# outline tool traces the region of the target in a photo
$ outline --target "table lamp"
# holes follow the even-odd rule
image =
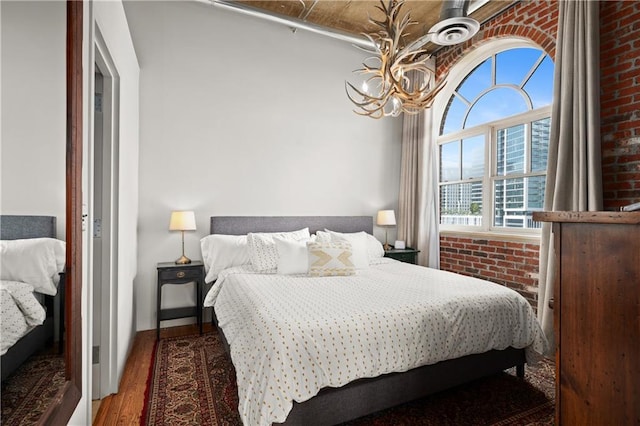
[[[396,225],[396,222],[394,210],[380,210],[377,214],[377,218],[376,223],[378,226],[385,227],[385,242],[383,246],[385,251],[390,251],[391,247],[388,243],[388,228]]]
[[[182,237],[182,256],[174,262],[177,264],[188,264],[192,261],[184,255],[184,231],[196,230],[195,216],[193,211],[173,211],[171,214],[169,230],[172,231],[181,231]]]

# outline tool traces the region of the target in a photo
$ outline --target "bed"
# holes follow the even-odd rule
[[[7,301],[23,293],[25,288],[33,288],[53,294],[34,293],[28,300],[28,294],[22,294],[18,303],[23,305],[21,311],[32,313],[32,325],[28,325],[24,335],[20,337],[11,333],[7,333],[11,339],[11,344],[2,344],[4,353],[1,358],[1,377],[3,382],[9,376],[32,355],[54,342],[54,337],[58,337],[58,352],[62,353],[63,348],[64,318],[63,312],[64,308],[64,243],[57,240],[37,240],[43,238],[56,239],[56,218],[51,216],[30,216],[0,215],[0,239],[2,243],[3,279],[2,283],[3,299],[3,321],[18,310]],[[55,258],[48,258],[48,262],[37,262],[63,272],[52,272],[58,276],[45,291],[36,284],[21,287],[20,276],[5,280],[7,274],[25,274],[25,272],[7,265],[20,249],[30,253],[36,252],[40,255],[55,256]],[[44,307],[42,324],[35,318],[39,315],[33,303],[40,304]],[[29,240],[28,245],[16,248],[15,244],[20,244],[21,240]],[[23,334],[22,329],[14,332]],[[7,293],[13,293],[11,298]],[[5,307],[11,308],[5,312]],[[58,326],[53,326],[57,320]],[[26,261],[24,265],[30,265]]]
[[[417,282],[424,275],[434,279],[444,275],[451,281],[456,274],[406,264],[387,258],[376,260],[369,269],[358,270],[357,274],[340,278],[348,281],[313,277],[274,274],[272,270],[255,274],[256,258],[249,266],[231,251],[227,256],[236,256],[229,268],[219,270],[205,300],[205,306],[214,306],[213,321],[221,335],[236,369],[240,400],[239,412],[245,424],[330,425],[350,420],[514,367],[521,378],[524,374],[524,364],[533,354],[545,350],[546,341],[527,301],[518,294],[501,286],[489,283],[490,291],[508,298],[507,305],[516,304],[516,317],[524,315],[523,323],[512,328],[527,329],[526,337],[517,337],[515,347],[499,342],[496,350],[473,343],[447,342],[449,329],[443,329],[438,343],[448,355],[437,354],[423,336],[414,335],[416,328],[426,328],[422,302],[415,304],[410,300],[423,289]],[[319,235],[327,229],[343,235],[363,232],[372,235],[373,221],[370,216],[342,217],[226,217],[211,217],[210,238],[204,237],[202,247],[205,264],[213,265],[204,242],[212,238],[236,238],[234,244],[250,233],[294,232],[307,227],[309,234]],[[364,304],[363,311],[352,311],[344,318],[336,305],[344,305],[348,311],[354,303],[342,303],[348,299]],[[451,284],[464,294],[466,286],[488,286],[484,281],[460,276],[466,285]],[[442,285],[424,292],[425,300],[447,287]],[[467,320],[465,332],[487,328]],[[337,298],[320,299],[317,284],[328,294],[338,294]],[[433,311],[428,324],[441,323],[440,313]],[[325,329],[324,323],[340,323],[341,330]],[[400,349],[396,351],[393,340],[405,333]],[[298,291],[306,292],[309,303],[296,299]],[[376,334],[374,345],[360,335]],[[392,290],[389,284],[410,286]],[[488,309],[476,304],[476,314]],[[404,294],[405,300],[395,300],[395,294]],[[297,310],[292,318],[287,311],[292,307]],[[209,272],[214,268],[209,265],[206,282],[211,282]],[[340,335],[337,352],[334,341]],[[249,317],[257,317],[248,323],[243,322]],[[305,318],[300,321],[290,319],[297,316]],[[350,349],[342,349],[346,340]],[[405,322],[404,318],[412,318],[413,323]],[[394,282],[399,277],[407,283]],[[354,257],[356,241],[352,239]]]

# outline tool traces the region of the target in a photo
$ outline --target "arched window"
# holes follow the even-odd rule
[[[440,152],[440,221],[442,228],[503,231],[513,228],[520,230],[540,227],[532,219],[532,212],[541,210],[543,205],[553,86],[553,61],[543,50],[532,47],[516,47],[501,50],[479,58],[472,65],[471,71],[464,74],[448,99],[440,125],[438,141]]]

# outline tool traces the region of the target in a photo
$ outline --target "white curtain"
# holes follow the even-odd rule
[[[403,125],[400,186],[399,193],[398,222],[398,239],[405,241],[407,246],[420,250],[418,257],[418,264],[438,269],[440,253],[438,225],[438,213],[437,146],[432,136],[433,109],[428,109],[416,115],[404,114]]]
[[[559,3],[559,16],[554,81],[554,101],[552,109],[549,152],[544,207],[546,211],[596,211],[602,209],[602,184],[600,128],[599,65],[599,2],[587,0],[564,0]],[[550,348],[555,348],[553,332],[553,312],[549,307],[549,301],[554,295],[555,257],[550,223],[544,223],[542,231],[540,254],[538,316],[544,331],[551,344]]]

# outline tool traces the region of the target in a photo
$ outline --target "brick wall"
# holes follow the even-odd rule
[[[539,245],[535,243],[512,242],[508,241],[448,236],[441,238],[441,265],[442,269],[492,281],[504,285],[517,291],[524,295],[535,308],[537,304],[538,262]]]
[[[640,201],[640,1],[602,1],[600,6],[601,60],[601,123],[604,205],[605,209],[615,209],[626,204]]]
[[[461,44],[441,49],[436,54],[437,75],[446,75],[450,68],[462,58],[467,52],[488,41],[507,36],[531,40],[540,46],[551,58],[555,58],[555,46],[557,31],[558,6],[557,1],[531,1],[523,0],[487,22],[482,24],[480,31],[471,39]]]

